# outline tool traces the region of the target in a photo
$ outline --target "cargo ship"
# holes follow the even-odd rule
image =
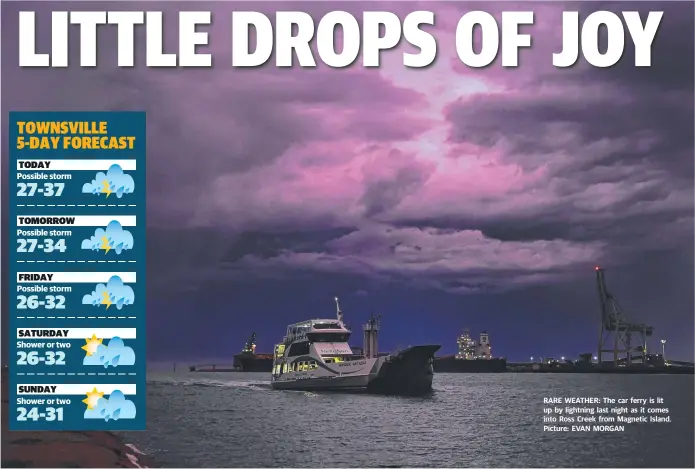
[[[498,373],[507,371],[507,364],[505,358],[493,358],[489,336],[484,330],[480,335],[480,340],[477,342],[472,339],[468,330],[464,330],[463,334],[457,338],[457,342],[458,350],[457,354],[443,357],[436,357],[434,360],[434,371],[437,373]]]
[[[233,355],[233,366],[236,370],[244,372],[271,372],[273,367],[273,354],[256,353],[256,334],[254,331],[250,338],[246,343],[240,354]]]
[[[194,365],[189,367],[191,372],[271,372],[273,365],[273,354],[256,353],[256,334],[254,331],[249,339],[245,344],[241,352],[233,356],[233,364],[231,368],[229,365],[219,365],[215,364],[205,365]]]

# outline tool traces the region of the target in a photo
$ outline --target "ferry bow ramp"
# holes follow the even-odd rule
[[[440,349],[442,345],[420,345],[409,347],[402,351],[386,356],[377,374],[368,384],[368,390],[375,393],[401,395],[423,395],[431,392],[434,373],[432,366],[432,360],[436,352]]]

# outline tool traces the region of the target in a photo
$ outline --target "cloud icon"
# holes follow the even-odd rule
[[[114,164],[109,167],[106,173],[98,172],[91,183],[85,183],[82,188],[82,193],[93,194],[106,194],[106,198],[114,192],[118,198],[120,198],[125,194],[134,193],[134,181],[132,177],[124,173],[120,165]]]
[[[135,364],[135,354],[132,348],[125,345],[122,339],[118,337],[113,337],[106,346],[102,344],[98,345],[95,352],[91,355],[84,356],[83,365],[95,366],[102,365],[106,368],[110,365],[115,368],[117,365],[128,366]]]
[[[119,276],[112,276],[109,280],[106,285],[102,284],[97,284],[95,290],[91,293],[83,296],[82,304],[89,305],[99,306],[103,304],[108,309],[111,305],[115,304],[118,310],[121,310],[124,305],[130,305],[134,303],[134,292],[132,288],[124,284],[122,280]]]
[[[111,250],[115,251],[118,256],[122,251],[132,249],[134,242],[132,234],[128,230],[124,230],[118,221],[114,220],[107,225],[106,229],[97,228],[91,238],[84,239],[81,244],[81,249],[98,251],[105,250],[105,255]]]
[[[84,415],[84,419],[102,419],[106,421],[124,419],[134,419],[136,416],[136,408],[133,402],[125,398],[124,394],[120,390],[115,390],[110,395],[108,399],[103,397],[99,399],[96,406],[92,409],[85,410]]]

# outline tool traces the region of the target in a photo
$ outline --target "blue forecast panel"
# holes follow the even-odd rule
[[[146,419],[146,341],[145,337],[146,255],[146,117],[144,112],[11,112],[9,121],[10,255],[9,303],[10,327],[7,338],[10,348],[9,425],[11,430],[144,430]]]

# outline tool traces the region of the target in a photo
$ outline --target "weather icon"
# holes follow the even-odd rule
[[[86,343],[82,348],[86,353],[83,361],[83,365],[90,366],[104,366],[106,369],[109,365],[115,367],[119,365],[124,366],[135,365],[135,354],[132,348],[125,345],[122,339],[118,337],[114,337],[105,345],[102,344],[103,339],[98,338],[94,335],[89,339],[85,339]]]
[[[123,306],[134,304],[134,292],[132,288],[124,284],[121,278],[117,275],[111,277],[106,284],[97,284],[95,290],[89,294],[83,296],[82,304],[95,306],[106,305],[107,310],[111,305],[115,305],[118,310],[122,310]]]
[[[98,346],[102,344],[103,339],[97,338],[95,334],[90,338],[85,339],[86,344],[80,348],[86,352],[86,356],[91,356],[96,353]]]
[[[114,220],[107,225],[106,229],[97,228],[91,238],[84,239],[81,244],[81,249],[97,251],[104,250],[105,255],[112,250],[118,255],[125,250],[129,250],[133,248],[134,241],[132,235],[129,231],[122,228],[121,224],[118,221]]]
[[[114,192],[117,198],[121,198],[125,194],[133,193],[135,184],[131,176],[124,173],[120,165],[114,164],[109,167],[106,173],[98,172],[91,183],[85,183],[82,188],[82,193],[91,194],[106,194],[106,199]]]
[[[113,391],[108,398],[103,397],[104,393],[94,388],[93,391],[86,393],[87,398],[81,401],[87,405],[84,415],[84,419],[102,419],[106,421],[124,419],[134,419],[136,416],[136,409],[133,402],[125,398],[124,394],[118,390]]]

